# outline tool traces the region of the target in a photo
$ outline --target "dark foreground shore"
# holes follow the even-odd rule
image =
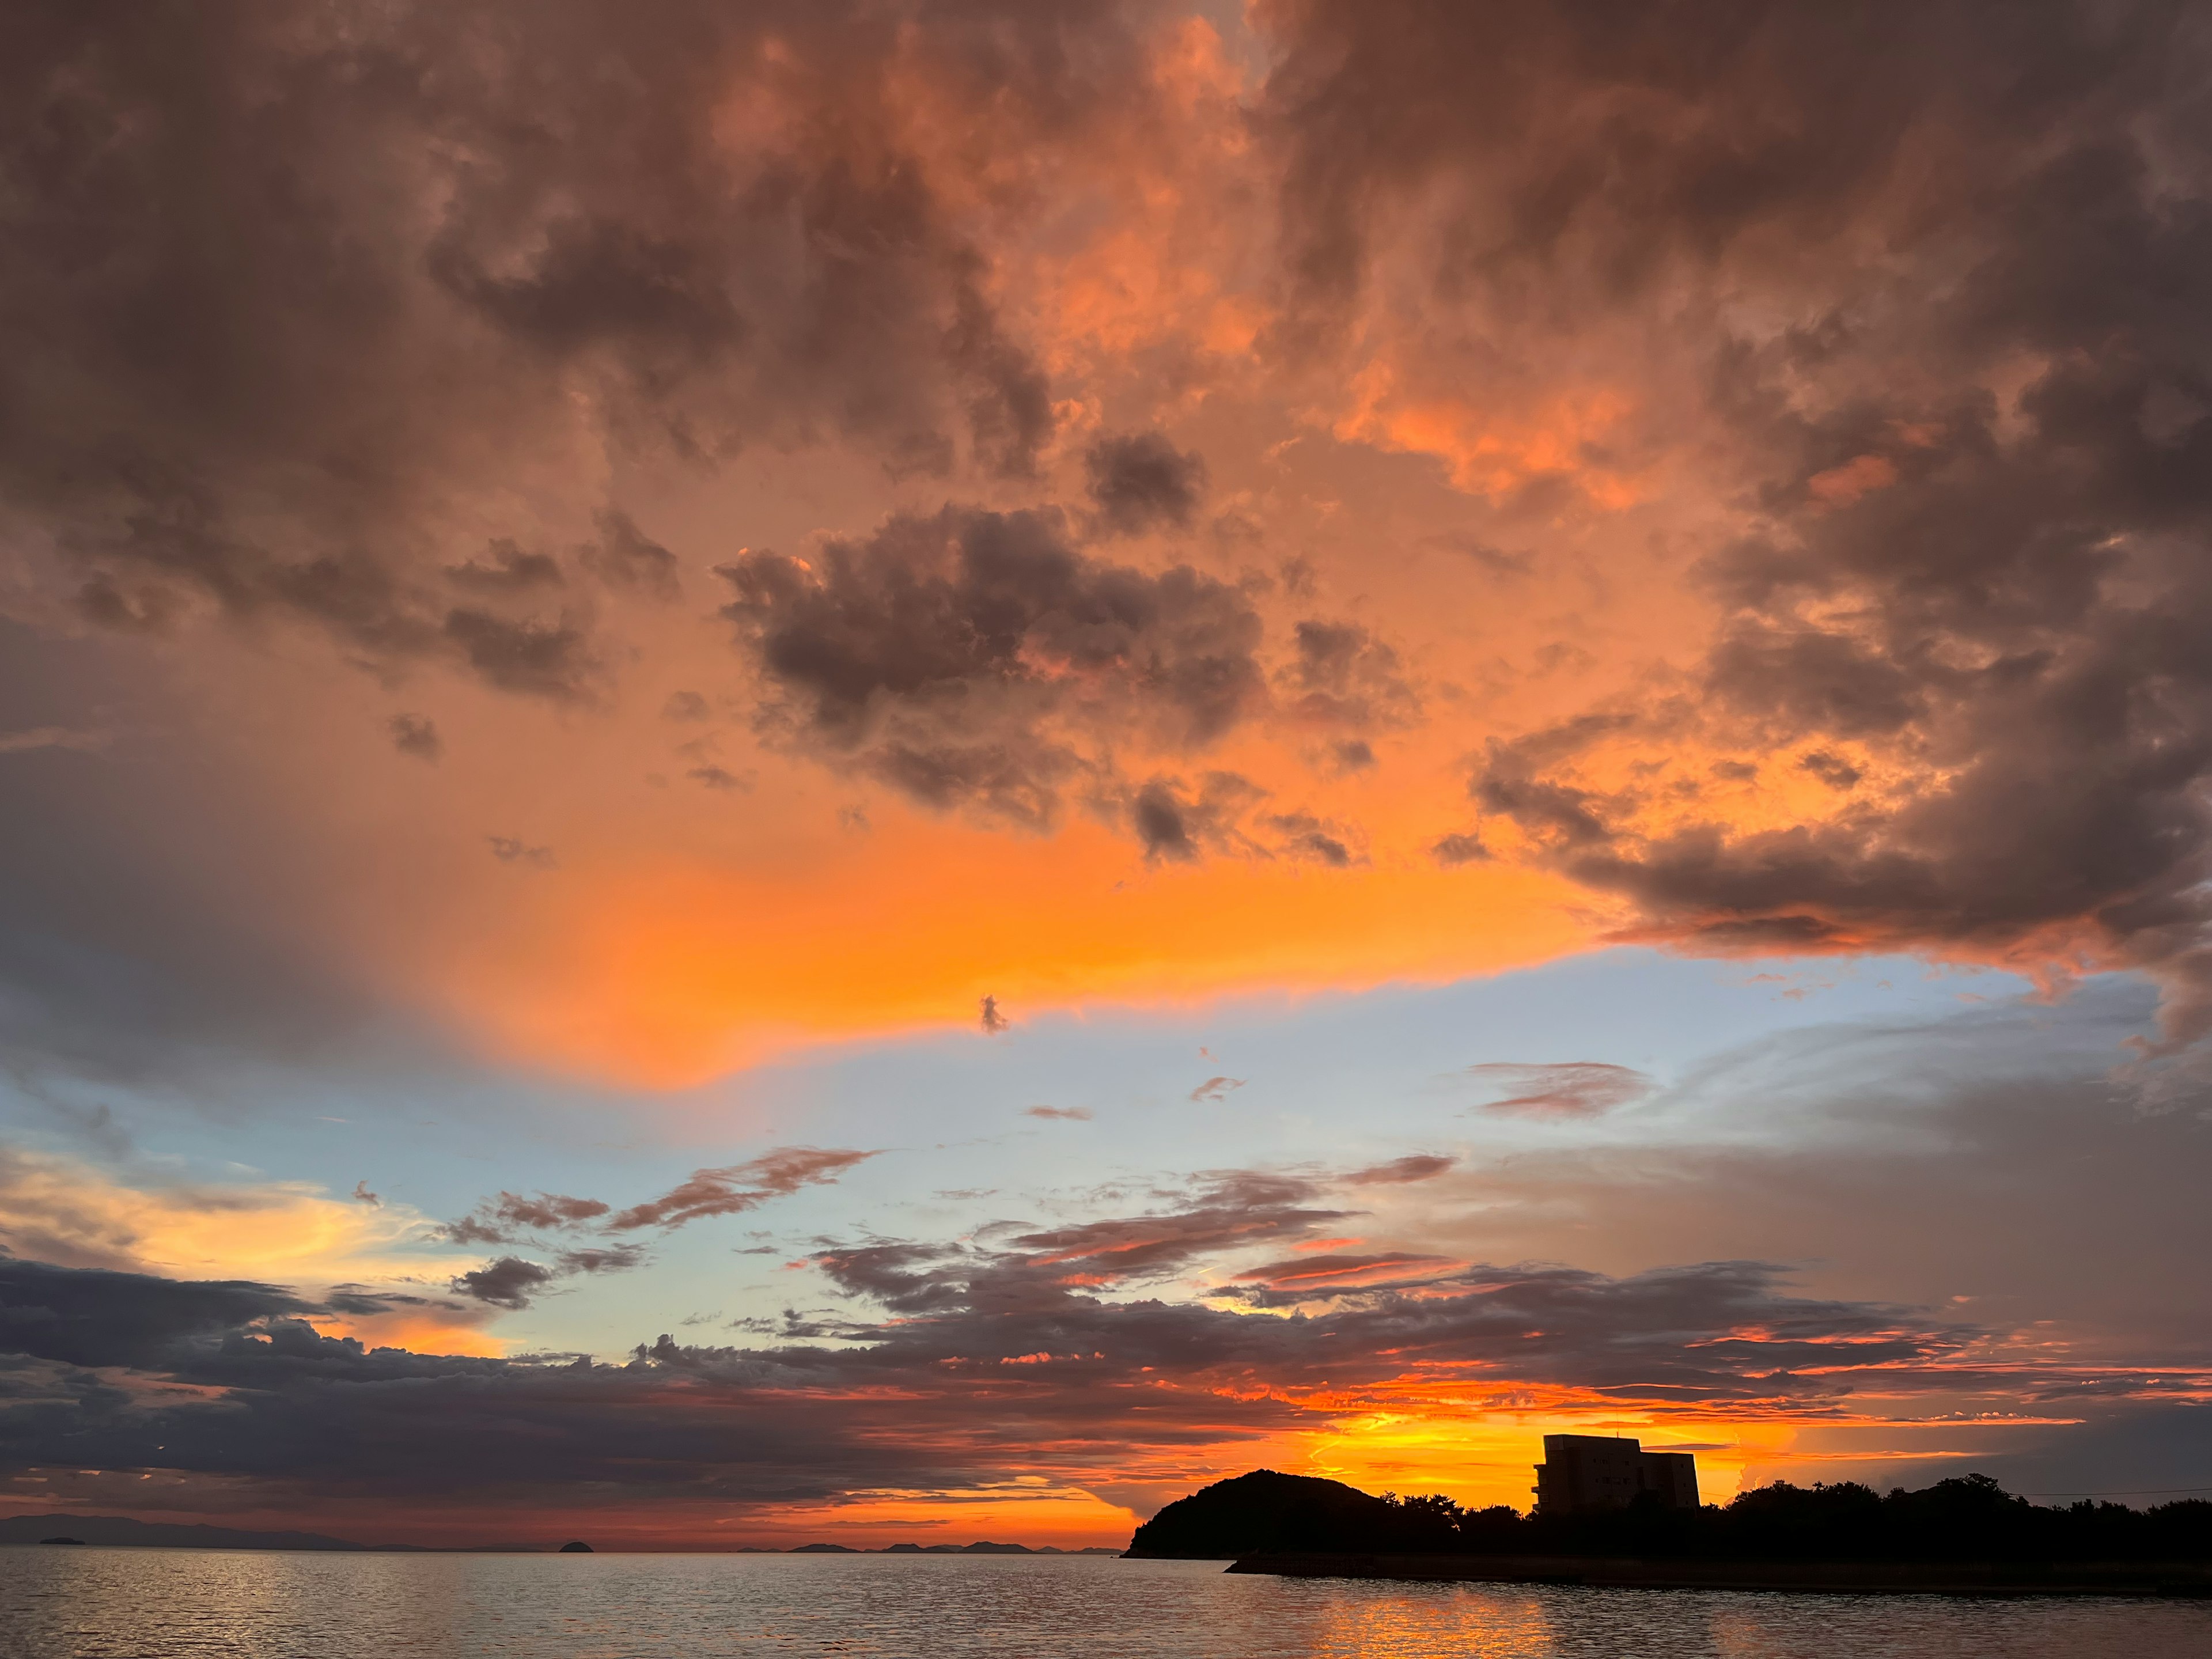
[[[1917,1563],[1683,1560],[1522,1556],[1408,1555],[1283,1553],[1244,1557],[1231,1563],[1228,1572],[1307,1577],[1518,1583],[1616,1588],[1712,1589],[1889,1595],[1904,1594],[1981,1596],[2168,1596],[2212,1600],[2212,1566],[2201,1563]]]

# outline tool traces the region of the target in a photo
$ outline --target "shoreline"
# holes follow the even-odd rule
[[[1419,1582],[1457,1582],[1620,1589],[1731,1590],[1817,1594],[1911,1595],[1999,1597],[2046,1596],[2121,1596],[2212,1600],[2212,1563],[1972,1563],[1729,1561],[1607,1558],[1427,1555],[1410,1556],[1348,1553],[1289,1553],[1239,1558],[1224,1570],[1231,1573]]]

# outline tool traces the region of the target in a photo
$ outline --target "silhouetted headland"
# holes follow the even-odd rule
[[[594,1553],[592,1547],[589,1543],[580,1540],[573,1540],[562,1545],[558,1553]]]
[[[2063,1509],[2036,1506],[1978,1474],[1882,1495],[1854,1482],[1801,1488],[1784,1483],[1741,1493],[1727,1506],[1669,1507],[1654,1493],[1612,1509],[1529,1516],[1503,1506],[1469,1511],[1444,1497],[1376,1497],[1340,1483],[1262,1470],[1216,1484],[1166,1506],[1135,1533],[1128,1554],[1139,1557],[1232,1559],[1231,1571],[1291,1576],[1473,1580],[1645,1586],[1997,1594],[2212,1594],[2212,1503],[2190,1499],[2142,1510],[2087,1500]]]

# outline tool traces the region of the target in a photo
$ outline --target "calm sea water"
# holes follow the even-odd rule
[[[463,1656],[531,1656],[532,1659],[630,1659],[631,1656],[811,1655],[1188,1659],[1468,1656],[1498,1659],[2199,1659],[2212,1654],[2212,1607],[2121,1600],[2016,1601],[1383,1584],[1224,1575],[1219,1565],[1091,1559],[678,1556],[406,1556],[0,1547],[0,1653],[15,1659],[192,1659],[200,1655],[273,1659],[458,1659]]]

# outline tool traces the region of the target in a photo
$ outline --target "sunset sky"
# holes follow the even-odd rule
[[[1975,1468],[2037,1496],[2212,1493],[2212,16],[2182,0],[33,0],[0,21],[0,1515],[73,1510],[441,1543],[590,1535],[605,1548],[963,1540],[1116,1545],[1167,1498],[1256,1466],[1525,1508],[1544,1432],[1624,1432],[1696,1453],[1707,1498],[1776,1479],[1917,1485]]]

